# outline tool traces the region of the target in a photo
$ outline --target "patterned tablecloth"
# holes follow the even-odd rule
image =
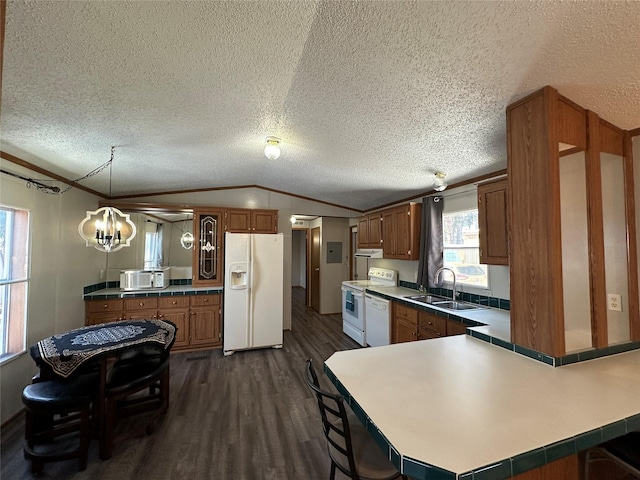
[[[173,323],[161,320],[130,320],[89,326],[77,329],[43,339],[30,348],[30,353],[37,365],[47,364],[57,376],[67,378],[84,363],[100,355],[134,345],[146,343],[155,343],[163,345],[166,350],[170,349],[174,342],[177,329]]]

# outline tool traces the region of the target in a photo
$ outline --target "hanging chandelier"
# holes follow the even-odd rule
[[[93,211],[87,211],[86,216],[80,223],[78,227],[78,231],[86,243],[86,247],[93,247],[102,252],[114,252],[130,245],[131,240],[136,236],[136,226],[130,219],[130,215],[122,212],[117,208],[110,206],[106,206]],[[115,147],[111,146],[111,158],[109,162],[109,200],[111,197],[112,171],[112,165],[114,157]]]
[[[188,230],[190,229],[183,229],[182,234],[180,238],[180,243],[183,249],[192,249],[194,245],[194,238],[193,234]],[[185,221],[185,223],[188,219],[188,216]],[[192,221],[193,223],[193,219],[192,217]]]

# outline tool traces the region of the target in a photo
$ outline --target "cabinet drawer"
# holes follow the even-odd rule
[[[418,311],[414,309],[405,306],[397,303],[394,303],[394,310],[396,318],[401,318],[409,321],[414,324],[417,324],[418,318]]]
[[[419,319],[418,321],[420,326],[427,329],[435,332],[441,336],[446,336],[446,319],[438,316],[421,311],[419,314]]]
[[[162,297],[158,298],[158,309],[177,308],[182,308],[189,307],[190,303],[190,296],[171,296],[169,297]]]
[[[219,305],[221,296],[220,294],[213,294],[209,295],[197,295],[191,296],[191,306],[204,306]]]
[[[123,309],[123,303],[122,299],[109,299],[107,300],[91,300],[86,302],[86,308],[87,312],[91,313],[106,312],[117,312],[119,315]]]
[[[132,298],[124,300],[125,309],[127,312],[137,310],[142,310],[157,309],[158,303],[158,298],[156,297],[148,298],[150,297],[139,297],[137,298]]]

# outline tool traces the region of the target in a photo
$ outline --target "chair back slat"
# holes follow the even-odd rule
[[[322,421],[323,430],[327,443],[329,454],[336,465],[341,471],[355,480],[359,479],[355,462],[349,425],[343,397],[320,389],[319,381],[310,358],[306,363],[306,371],[305,380],[307,384],[314,393],[316,397]],[[344,465],[349,465],[349,470],[344,469]]]

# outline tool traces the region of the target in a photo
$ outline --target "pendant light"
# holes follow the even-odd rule
[[[78,227],[78,232],[85,241],[87,247],[93,247],[102,252],[108,253],[117,251],[124,247],[130,246],[130,242],[136,236],[136,226],[130,219],[130,215],[122,212],[118,209],[112,206],[106,206],[93,211],[87,211],[86,216],[80,223]],[[111,199],[112,169],[112,165],[114,157],[115,147],[111,146],[111,158],[109,164],[109,199]]]
[[[447,188],[448,184],[445,179],[446,175],[445,173],[439,172],[435,174],[435,178],[433,184],[433,186],[434,190],[439,191],[443,191]]]

